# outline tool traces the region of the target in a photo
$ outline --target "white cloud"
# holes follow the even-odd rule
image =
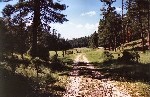
[[[81,16],[92,16],[96,15],[96,12],[94,11],[88,11],[90,12],[82,13]]]
[[[83,25],[81,24],[77,24],[76,28],[77,26],[77,28],[81,28],[89,30],[94,30],[98,28],[98,23],[94,24],[91,24],[87,23]]]
[[[72,22],[68,22],[68,24],[73,25],[75,24]]]
[[[115,11],[116,10],[119,14],[120,13],[122,9],[120,7],[116,7]]]
[[[79,24],[75,27],[80,28],[84,27],[83,26],[82,24]]]
[[[95,23],[89,24],[91,23],[85,23],[81,24],[75,23],[68,21],[70,22],[67,22],[63,24],[51,24],[52,28],[55,28],[58,32],[59,33],[60,33],[62,37],[69,38],[67,39],[77,38],[90,35],[95,31],[97,31],[98,27],[98,23],[93,24]]]
[[[96,25],[92,24],[87,23],[86,25],[85,23],[85,28],[91,30],[95,28],[95,26]]]

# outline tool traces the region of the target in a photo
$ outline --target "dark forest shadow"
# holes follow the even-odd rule
[[[146,82],[150,82],[150,64],[133,63],[132,64],[118,63],[116,64],[115,64],[108,66],[101,66],[99,70],[97,71],[101,72],[101,73],[103,76],[103,78],[109,78],[113,80],[124,81],[132,81],[130,82],[134,81],[133,82],[137,81]]]
[[[16,68],[19,67],[20,64],[24,65],[26,67],[33,63],[29,60],[22,60],[15,58],[6,58],[4,62],[0,62],[1,63],[5,63],[0,65],[0,97],[60,97],[62,96],[58,93],[57,93],[58,91],[63,92],[65,91],[64,87],[52,85],[58,80],[56,80],[52,77],[50,77],[50,76],[45,79],[46,83],[44,84],[42,84],[37,81],[36,82],[36,78],[31,78],[27,77],[22,74],[19,74],[15,73]],[[47,65],[52,65],[51,64],[47,62],[44,62],[40,65],[46,65],[48,68],[49,66]],[[4,68],[4,65],[6,64],[11,67],[11,70],[7,69]],[[66,66],[64,65],[62,70],[64,71],[68,69],[68,68],[64,67]],[[56,64],[55,65],[57,68]]]
[[[55,94],[48,92],[42,92],[37,89],[37,87],[40,87],[39,84],[29,78],[25,77],[21,75],[17,74],[14,75],[12,72],[2,68],[0,68],[0,97],[60,97],[55,95]]]

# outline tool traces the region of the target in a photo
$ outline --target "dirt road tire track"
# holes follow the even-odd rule
[[[74,62],[75,64],[74,63],[73,69],[70,73],[70,76],[68,82],[69,80],[68,84],[69,83],[66,89],[67,89],[66,94],[62,97],[131,97],[128,93],[124,91],[120,91],[112,82],[107,79],[100,80],[87,77],[79,76],[79,72],[81,72],[81,70],[77,70],[83,67],[88,69],[91,70],[89,69],[94,69],[94,66],[90,65],[92,64],[87,64],[84,66],[79,66],[78,63],[81,62],[89,63],[88,59],[84,56],[86,55],[81,54],[77,56]],[[95,71],[91,73],[94,74],[96,75],[94,76],[102,76],[99,72]]]

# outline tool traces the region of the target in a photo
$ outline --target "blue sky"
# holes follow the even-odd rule
[[[100,18],[102,18],[100,10],[100,8],[102,8],[104,4],[98,0],[58,0],[60,1],[68,6],[69,6],[63,13],[67,15],[67,18],[69,21],[62,24],[51,24],[49,25],[53,26],[51,27],[56,29],[58,33],[60,33],[62,37],[70,39],[75,38],[77,38],[90,35],[95,31],[97,31],[98,25]],[[121,12],[121,0],[115,0],[118,1],[114,3],[113,6],[115,6],[117,11],[117,12]],[[5,5],[9,3],[11,4],[15,4],[18,0],[14,0],[7,3],[5,2],[4,3],[0,2],[0,13],[4,7]],[[1,12],[0,14],[0,16],[2,16]]]

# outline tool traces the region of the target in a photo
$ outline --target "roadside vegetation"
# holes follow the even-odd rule
[[[31,57],[29,55],[27,56],[24,55],[24,59],[21,59],[19,54],[14,54],[15,56],[13,59],[11,56],[4,59],[3,62],[1,59],[0,70],[0,74],[1,76],[0,81],[1,85],[0,86],[2,87],[0,91],[0,96],[5,97],[11,97],[12,95],[16,97],[26,97],[27,95],[31,97],[32,96],[33,97],[54,96],[61,97],[65,92],[66,86],[68,83],[68,73],[71,70],[74,56],[73,54],[65,55],[65,57],[61,56],[57,57],[55,57],[55,54],[51,56],[50,61],[47,61],[47,62],[38,58],[32,59],[31,61]],[[59,53],[60,55],[62,51],[60,51]]]
[[[103,58],[102,53],[105,52],[98,49],[92,49],[94,50],[91,49],[90,51],[85,53],[87,58],[91,61],[89,62],[94,62],[92,63],[96,62],[94,63],[99,63],[103,61]]]
[[[128,59],[121,61],[118,58],[118,53],[120,53],[120,59],[123,55],[119,52],[111,51],[106,51],[98,49],[96,50],[91,50],[91,51],[86,53],[87,58],[89,59],[90,63],[92,63],[102,75],[102,77],[98,79],[103,79],[108,78],[106,79],[111,79],[113,83],[114,84],[120,88],[122,90],[124,90],[130,93],[131,96],[136,97],[136,96],[143,97],[149,97],[150,95],[150,74],[150,59],[149,61],[150,52],[148,51],[145,52],[147,53],[138,52],[140,57],[139,60],[139,62],[133,61],[130,60],[128,55]],[[110,52],[108,53],[107,54],[103,52]],[[103,57],[106,56],[108,57]]]

